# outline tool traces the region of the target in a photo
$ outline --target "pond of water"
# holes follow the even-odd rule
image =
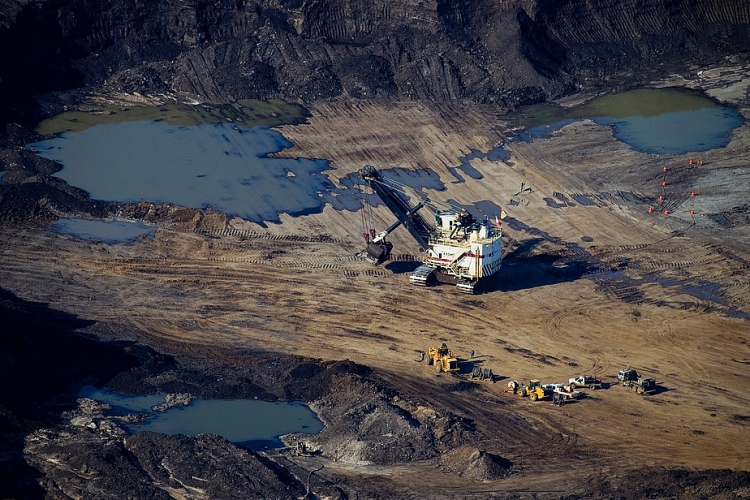
[[[353,192],[326,199],[322,195],[335,187],[323,172],[329,168],[327,160],[299,158],[272,158],[267,155],[292,146],[279,132],[263,127],[244,128],[233,124],[207,124],[191,126],[176,126],[163,121],[135,121],[94,126],[77,133],[67,133],[55,138],[29,145],[40,155],[60,162],[65,167],[55,175],[89,192],[92,198],[109,201],[170,203],[193,208],[209,207],[259,223],[264,221],[279,222],[279,213],[299,215],[321,211],[326,200],[337,208],[355,210],[360,207]]]
[[[79,396],[88,398],[111,405],[113,414],[119,415],[137,413],[148,413],[149,416],[144,423],[127,426],[128,432],[151,431],[166,434],[176,434],[195,435],[203,433],[211,433],[219,435],[238,445],[255,450],[282,446],[279,437],[285,434],[296,432],[316,434],[323,429],[323,425],[309,408],[300,402],[270,402],[255,400],[227,400],[193,399],[190,405],[173,407],[164,412],[154,412],[151,408],[165,402],[165,397],[157,395],[126,396],[88,385],[80,391]]]
[[[602,96],[578,106],[567,108],[552,104],[546,104],[530,107],[514,117],[528,128],[528,137],[544,137],[551,132],[577,120],[589,118],[599,124],[613,126],[615,137],[640,151],[659,154],[698,152],[726,146],[730,141],[732,131],[744,123],[744,118],[733,109],[721,106],[701,93],[671,88],[658,89],[639,89],[612,95]]]
[[[157,229],[153,226],[129,221],[107,220],[93,220],[72,218],[57,220],[52,226],[51,231],[59,234],[68,234],[80,239],[96,241],[101,241],[105,243],[113,243],[127,241],[133,241],[144,235],[149,234]]]
[[[206,116],[158,108],[164,119],[131,121],[134,112],[95,115],[76,129],[88,115],[63,115],[44,125],[51,130],[72,130],[57,137],[29,145],[41,155],[63,163],[63,169],[55,175],[89,192],[92,198],[108,201],[170,203],[193,208],[212,208],[261,224],[280,223],[280,213],[295,216],[321,212],[327,204],[337,210],[358,211],[361,206],[357,176],[352,174],[334,184],[328,175],[331,171],[327,159],[277,158],[271,155],[293,145],[278,132],[263,126],[250,127],[239,124],[236,120],[249,121],[247,116],[230,118],[225,110]],[[745,121],[736,111],[720,106],[702,94],[678,89],[641,89],[614,95],[604,96],[571,108],[549,105],[534,106],[511,118],[529,127],[526,137],[540,137],[575,120],[587,118],[613,127],[615,136],[637,149],[653,153],[678,153],[722,147],[728,143],[732,131]],[[391,169],[380,173],[420,192],[424,189],[445,190],[444,184],[434,171]],[[507,153],[500,145],[488,151],[472,151],[449,170],[458,182],[465,182],[464,176],[481,180],[484,175],[470,164],[473,159],[484,158],[494,161],[507,159]],[[71,228],[105,240],[106,235],[94,236],[105,228]],[[381,202],[373,196],[368,202],[377,206]],[[496,212],[495,207],[486,206],[487,211]]]
[[[230,123],[179,126],[160,119],[156,121],[127,121],[97,125],[29,145],[40,155],[60,162],[64,168],[55,175],[89,192],[92,198],[106,201],[170,203],[193,208],[213,208],[263,225],[267,222],[278,223],[282,213],[298,216],[322,211],[326,203],[337,210],[358,211],[361,207],[360,182],[354,173],[340,180],[338,188],[328,177],[329,165],[327,159],[277,158],[269,155],[293,145],[277,131],[259,126],[246,128]],[[383,176],[416,190],[429,189],[444,190],[445,186],[434,172],[423,170],[414,171],[396,168],[383,172]],[[95,228],[91,225],[82,229],[93,233]],[[377,206],[381,201],[373,198],[370,202]]]

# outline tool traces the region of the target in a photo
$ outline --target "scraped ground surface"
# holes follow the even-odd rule
[[[483,448],[512,461],[518,474],[482,485],[438,471],[430,463],[368,469],[345,461],[327,462],[322,475],[368,475],[369,480],[382,480],[393,491],[414,494],[414,485],[435,484],[457,491],[527,488],[561,492],[616,471],[651,465],[668,467],[750,469],[750,225],[748,208],[750,125],[741,126],[726,149],[664,157],[636,152],[612,138],[610,129],[587,121],[575,122],[543,140],[505,143],[510,156],[507,161],[473,160],[471,165],[483,178],[454,174],[464,155],[489,150],[513,135],[501,120],[480,110],[437,109],[416,103],[380,104],[366,102],[319,104],[307,124],[280,129],[295,146],[282,155],[331,159],[333,183],[369,163],[379,168],[432,169],[448,188],[429,195],[435,203],[489,201],[506,209],[504,270],[480,295],[463,295],[448,285],[422,289],[410,286],[407,273],[417,265],[418,247],[402,228],[393,232],[394,260],[378,268],[353,256],[362,249],[360,214],[325,209],[321,214],[291,218],[266,228],[241,220],[206,217],[161,228],[151,240],[115,245],[79,240],[42,231],[0,229],[1,280],[15,295],[98,322],[91,330],[104,335],[143,331],[146,343],[180,345],[193,354],[211,346],[252,348],[329,360],[349,359],[371,367],[397,387],[472,419],[488,439]],[[509,380],[559,382],[583,373],[602,376],[607,386],[559,409],[548,402],[534,403],[503,391]],[[469,376],[438,374],[420,360],[419,352],[445,341],[467,367],[471,349],[478,364],[492,369],[499,380],[474,391],[445,390]],[[640,396],[616,384],[616,372],[629,365],[658,382],[656,394]],[[394,217],[382,206],[376,210],[378,229],[389,225]],[[666,201],[659,205],[664,165],[669,167]],[[745,99],[743,88],[728,97]]]

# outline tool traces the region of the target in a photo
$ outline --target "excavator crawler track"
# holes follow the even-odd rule
[[[409,277],[410,283],[414,285],[421,286],[428,286],[430,279],[431,275],[434,273],[435,269],[429,266],[425,265],[420,265]]]

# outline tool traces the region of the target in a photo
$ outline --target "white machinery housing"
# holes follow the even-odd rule
[[[392,245],[385,241],[386,236],[400,225],[404,225],[423,250],[422,263],[410,276],[410,283],[424,287],[436,282],[446,282],[455,283],[459,291],[473,294],[476,283],[497,273],[501,269],[502,245],[502,232],[499,224],[493,225],[488,218],[480,222],[465,209],[438,211],[435,215],[435,227],[431,227],[417,212],[425,205],[424,201],[412,207],[405,196],[397,189],[388,185],[375,168],[368,165],[358,173],[368,183],[398,220],[387,229],[377,234],[373,230],[364,233],[368,248],[359,254],[374,264],[380,264],[389,258]]]
[[[466,293],[473,293],[477,282],[498,272],[502,263],[502,232],[499,226],[494,227],[488,219],[478,223],[467,211],[457,212],[448,210],[436,213],[436,229],[430,236],[427,249],[423,256],[423,264],[410,275],[410,282],[416,285],[426,286],[433,273],[439,273],[434,277],[439,281],[454,281],[459,290]]]

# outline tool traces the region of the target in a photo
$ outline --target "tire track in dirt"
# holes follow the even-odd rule
[[[667,324],[667,329],[659,333],[661,339],[667,343],[669,347],[668,350],[673,354],[672,358],[677,355],[676,359],[680,361],[687,371],[691,373],[695,380],[706,380],[710,376],[708,371],[700,361],[696,360],[694,356],[690,356],[686,350],[682,346],[685,341],[680,339],[678,334],[672,329],[671,325]]]
[[[546,318],[544,331],[553,344],[563,342],[569,347],[578,346],[577,357],[587,359],[590,363],[588,368],[577,367],[575,371],[593,375],[603,373],[605,368],[601,364],[601,358],[591,346],[590,341],[576,333],[576,328],[563,328],[562,323],[577,317],[582,317],[593,309],[599,308],[595,303],[588,307],[573,307],[555,310]],[[577,360],[576,365],[580,364]]]

